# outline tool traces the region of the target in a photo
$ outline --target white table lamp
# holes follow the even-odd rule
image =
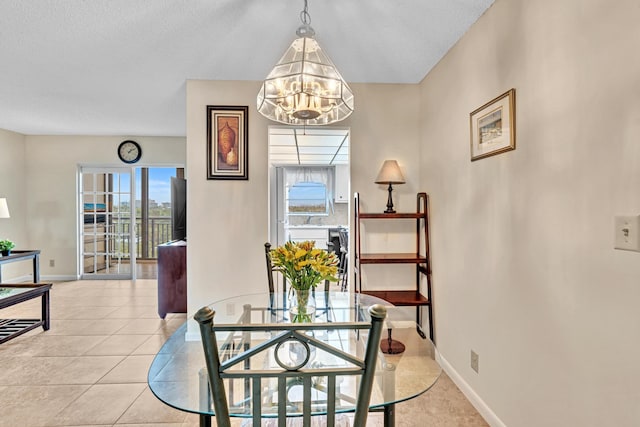
[[[0,198],[0,218],[10,218],[10,215],[7,203],[6,198]]]

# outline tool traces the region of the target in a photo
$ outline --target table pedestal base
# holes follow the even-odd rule
[[[384,409],[384,427],[391,427],[395,426],[395,405],[387,405]]]
[[[200,414],[200,424],[199,422],[200,427],[212,427],[211,418],[211,416],[209,415]]]

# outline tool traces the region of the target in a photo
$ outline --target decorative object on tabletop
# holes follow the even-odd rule
[[[471,148],[471,161],[473,161],[515,149],[515,88],[510,90],[490,101],[470,114]]]
[[[0,218],[10,218],[10,214],[6,198],[0,198]],[[2,240],[1,242],[7,242],[6,249],[4,246],[0,247],[1,254],[4,256],[9,255],[11,250],[15,246],[12,241],[6,240]],[[6,255],[5,253],[6,250]]]
[[[15,245],[12,241],[8,240],[0,240],[0,251],[2,255],[2,256],[6,256],[10,255],[11,251],[15,246]]]
[[[325,280],[336,282],[340,279],[336,277],[339,261],[335,253],[314,247],[315,241],[294,242],[290,241],[274,249],[269,253],[274,267],[279,269],[290,284],[290,304],[291,321],[299,323],[311,322],[315,312],[315,302],[312,295],[312,290],[319,283]]]
[[[10,214],[6,198],[0,198],[0,218],[10,218]]]

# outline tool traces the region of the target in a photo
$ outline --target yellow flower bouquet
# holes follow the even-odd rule
[[[270,254],[273,266],[277,268],[289,282],[291,289],[295,290],[296,298],[292,322],[311,322],[313,307],[309,307],[309,291],[322,281],[327,280],[337,282],[338,265],[339,261],[335,253],[314,247],[315,241],[294,242],[290,241],[272,250]]]

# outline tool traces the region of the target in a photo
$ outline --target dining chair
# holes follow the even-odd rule
[[[218,325],[214,323],[215,312],[208,307],[203,307],[193,317],[199,323],[214,414],[218,427],[230,427],[230,412],[228,404],[228,390],[224,383],[236,379],[251,387],[251,392],[247,393],[253,427],[262,426],[264,381],[271,379],[277,381],[272,402],[277,413],[277,427],[287,426],[287,415],[301,417],[303,427],[311,427],[312,416],[322,412],[323,422],[329,427],[335,427],[337,406],[344,397],[338,392],[340,378],[344,376],[358,376],[359,387],[355,398],[353,427],[365,427],[367,419],[377,360],[379,343],[387,308],[376,304],[367,309],[372,321],[333,323],[275,323],[267,324],[249,323]],[[308,332],[321,331],[335,331],[339,334],[347,330],[369,330],[362,358],[316,338]],[[216,333],[239,332],[248,334],[269,332],[264,340],[249,348],[241,346],[231,358],[220,357]],[[310,361],[310,353],[318,350],[326,352],[345,363],[323,366]],[[292,382],[303,389],[302,407],[295,406],[294,413],[286,412],[293,407],[287,394]],[[302,349],[300,359],[280,358],[278,349],[287,342],[289,346],[295,345]],[[320,408],[312,404],[312,389],[318,389],[319,383],[326,394]],[[264,360],[265,352],[271,352],[279,368],[271,368],[259,360]]]
[[[348,285],[347,279],[348,277],[348,265],[349,261],[348,254],[348,229],[344,228],[340,228],[338,232],[340,245],[339,250],[340,263],[339,264],[340,268],[341,280],[341,291],[346,293]]]
[[[268,241],[264,245],[267,277],[268,287],[269,292],[272,293],[276,292],[275,285],[276,280],[274,278],[274,274],[278,273],[280,270],[273,266],[270,254],[271,252],[271,245]],[[283,288],[282,293],[285,294],[286,292],[286,281],[283,275],[282,277],[283,281]]]

